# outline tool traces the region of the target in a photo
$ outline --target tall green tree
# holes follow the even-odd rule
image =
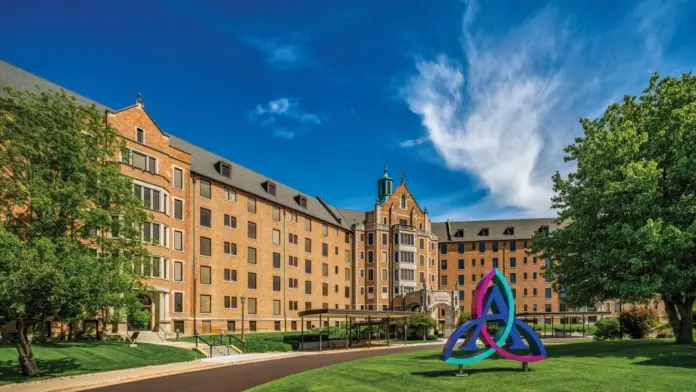
[[[405,323],[406,326],[413,331],[420,329],[423,333],[423,340],[426,340],[428,330],[437,327],[437,323],[429,314],[425,313],[417,313],[406,318]]]
[[[674,331],[677,343],[693,343],[693,309],[696,293],[696,79],[689,74],[676,78],[661,78],[655,73],[641,97],[625,96],[623,102],[609,106],[600,118],[580,120],[585,134],[565,149],[566,160],[577,162],[577,171],[564,178],[558,173],[553,177],[555,194],[553,201],[563,227],[548,234],[536,233],[532,250],[555,261],[547,269],[552,275],[556,290],[564,289],[567,303],[580,305],[597,303],[610,299],[620,299],[624,302],[646,303],[658,296],[664,302],[669,321]]]
[[[146,216],[142,210],[142,203],[135,197],[131,180],[119,172],[119,151],[125,147],[117,131],[107,125],[105,115],[93,107],[80,106],[62,91],[37,93],[7,89],[0,99],[0,219],[0,319],[17,322],[17,350],[22,371],[25,376],[39,376],[39,369],[31,347],[32,330],[37,324],[58,320],[74,320],[107,307],[133,307],[137,300],[136,291],[144,289],[133,267],[135,261],[147,260],[147,253],[140,241],[140,228]]]

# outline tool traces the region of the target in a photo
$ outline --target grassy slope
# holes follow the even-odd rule
[[[439,351],[424,351],[378,357],[335,365],[298,374],[257,387],[253,391],[333,391],[338,385],[342,391],[374,391],[393,390],[397,384],[400,391],[450,391],[459,390],[482,391],[629,391],[696,391],[696,346],[677,346],[666,340],[643,340],[561,344],[547,347],[549,355],[547,360],[531,365],[532,373],[520,373],[520,364],[508,360],[492,358],[466,368],[470,377],[454,377],[455,366],[446,364],[439,360]]]
[[[139,344],[134,348],[130,348],[126,343],[108,342],[101,343],[79,342],[36,344],[33,349],[38,360],[42,378],[57,377],[152,365],[187,361],[202,357],[199,353],[189,350],[171,347],[146,344]],[[17,352],[14,346],[2,345],[0,349],[0,385],[12,382],[29,381],[20,375]]]

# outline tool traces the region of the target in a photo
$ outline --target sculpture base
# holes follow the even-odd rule
[[[527,362],[522,362],[522,372],[531,372],[531,369],[529,367],[529,363]]]
[[[460,377],[464,377],[468,376],[468,373],[465,373],[463,370],[463,365],[458,365],[458,371],[454,373],[455,376]]]

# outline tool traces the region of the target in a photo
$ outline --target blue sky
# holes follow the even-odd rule
[[[374,207],[376,181],[386,163],[397,182],[401,171],[420,205],[428,207],[433,218],[462,220],[554,216],[550,209],[551,173],[574,169],[563,161],[562,148],[580,134],[578,118],[599,116],[606,106],[627,94],[640,94],[653,70],[669,76],[692,71],[696,65],[696,17],[696,1],[583,1],[579,2],[414,0],[346,1],[192,1],[55,1],[9,0],[0,15],[0,58],[114,108],[129,106],[141,92],[147,108],[163,129],[270,177],[342,207],[366,210]]]

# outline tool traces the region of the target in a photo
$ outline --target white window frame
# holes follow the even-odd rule
[[[359,288],[360,296],[364,296],[365,294],[365,288],[364,286],[360,286]],[[363,306],[362,304],[361,307]]]
[[[150,241],[146,241],[143,237],[142,242],[144,243],[153,246],[168,248],[169,233],[168,232],[170,228],[169,226],[161,222],[157,221],[149,221],[145,221],[150,224]],[[164,243],[161,241],[160,243],[156,244],[152,241],[153,237],[152,232],[153,224],[158,224],[160,227],[160,240],[164,239]],[[141,229],[141,236],[144,230],[144,223]]]
[[[173,169],[172,174],[172,186],[174,189],[183,190],[185,189],[185,182],[186,184],[185,177],[185,173],[184,168],[180,167],[176,165],[172,165]],[[182,176],[182,184],[181,182],[182,187],[180,188],[176,187],[175,182],[175,173],[177,169],[181,170]]]
[[[177,197],[171,197],[172,201],[172,205],[171,214],[172,218],[178,221],[184,221],[185,219],[185,200],[181,198]],[[176,218],[175,215],[175,200],[178,200],[182,202],[182,215],[181,219]]]
[[[172,232],[172,237],[171,235],[172,241],[172,250],[176,252],[184,252],[185,248],[185,231],[180,229],[174,229],[173,227]],[[180,232],[181,234],[182,241],[181,242],[182,246],[182,250],[177,250],[175,247],[175,232]]]
[[[280,230],[276,229],[272,229],[272,243],[274,245],[280,245],[281,241],[281,237],[282,235]],[[275,238],[273,238],[274,234],[275,235],[275,233],[278,233],[278,239],[276,243]]]
[[[134,148],[128,147],[127,148],[130,152],[129,157],[129,161],[127,164],[132,167],[155,175],[159,173],[159,158]],[[133,166],[132,152],[134,151],[146,157],[146,169],[141,169]],[[150,160],[149,159],[150,157],[155,159],[155,172],[153,173],[149,171]],[[121,158],[121,163],[124,163],[122,159]],[[120,157],[122,158],[122,153]]]
[[[159,212],[168,215],[169,209],[167,203],[164,202],[164,195],[167,195],[167,199],[173,199],[169,192],[165,189],[156,185],[141,181],[136,179],[132,179],[133,186],[137,185],[141,187],[142,194],[140,198],[141,201],[144,201],[144,192],[145,192],[143,188],[147,188],[151,191],[155,190],[160,193],[159,204],[162,209],[158,210],[153,210],[150,206],[146,207],[149,210]],[[152,197],[151,202],[152,204]]]
[[[237,201],[237,191],[229,187],[223,187],[223,199],[229,202],[236,203]],[[227,192],[227,197],[225,197],[225,192]],[[232,195],[234,195],[234,196],[232,200]]]
[[[171,291],[172,295],[171,312],[179,314],[184,313],[185,305],[185,296],[183,291]],[[174,309],[176,309],[175,304],[176,303],[175,296],[176,293],[180,293],[182,296],[182,312],[178,312]]]
[[[172,282],[181,283],[185,282],[185,272],[184,274],[185,268],[184,269],[185,262],[182,260],[173,260],[171,262],[172,266],[172,270],[171,279]],[[175,280],[175,267],[176,263],[181,263],[182,267],[182,271],[181,278],[183,279],[179,280],[181,281]]]

